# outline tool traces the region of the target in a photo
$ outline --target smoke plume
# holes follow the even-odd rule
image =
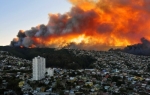
[[[150,34],[150,26],[149,28],[150,22],[150,9],[149,4],[150,6],[150,0],[69,0],[70,3],[72,3],[72,7],[70,11],[66,13],[62,14],[49,14],[49,20],[47,25],[43,25],[43,24],[24,31],[20,30],[17,36],[17,38],[14,38],[11,42],[11,46],[21,46],[34,48],[35,47],[45,47],[60,48],[64,47],[71,48],[90,49],[99,50],[106,50],[110,48],[119,47],[123,47],[140,42],[140,38],[144,37],[148,39],[148,40],[142,38],[142,44],[147,44],[147,43],[150,38],[149,36]]]
[[[142,38],[141,39],[141,43],[133,45],[128,46],[122,50],[128,53],[139,55],[150,55],[150,41],[146,40],[148,39]]]

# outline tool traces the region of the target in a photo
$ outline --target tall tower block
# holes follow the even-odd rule
[[[39,56],[34,58],[33,57],[32,64],[32,68],[33,76],[33,80],[40,80],[45,77],[45,67],[46,69],[45,64],[45,58]]]

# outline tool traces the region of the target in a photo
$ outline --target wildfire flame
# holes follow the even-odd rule
[[[18,45],[32,48],[33,47],[55,47],[53,48],[65,47],[78,48],[85,49],[106,50],[112,47],[123,47],[140,42],[140,38],[144,37],[148,39],[150,39],[149,35],[150,33],[150,26],[149,28],[150,22],[150,9],[149,4],[150,6],[150,0],[95,0],[69,0],[72,4],[73,5],[70,11],[70,12],[63,14],[49,14],[50,19],[47,25],[40,25],[36,27],[31,28],[31,30],[24,31],[19,31],[18,36],[18,40],[13,40],[11,44],[15,46]]]
[[[20,46],[20,48],[23,48],[23,46]]]

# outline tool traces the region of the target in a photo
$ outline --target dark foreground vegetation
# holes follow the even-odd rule
[[[69,69],[75,69],[86,68],[90,68],[92,67],[92,63],[96,60],[90,56],[85,55],[83,56],[77,56],[72,52],[67,49],[63,49],[57,50],[53,48],[24,48],[16,47],[4,46],[0,46],[0,50],[3,51],[7,51],[11,54],[17,57],[23,58],[28,60],[32,60],[33,58],[37,56],[41,56],[45,58],[46,58],[46,67],[59,67]]]

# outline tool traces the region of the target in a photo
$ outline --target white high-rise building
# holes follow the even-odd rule
[[[32,61],[32,66],[33,70],[32,68],[33,72],[33,80],[40,80],[45,77],[45,71],[46,73],[45,67],[46,69],[45,64],[45,58],[38,56],[39,57],[35,57]]]

